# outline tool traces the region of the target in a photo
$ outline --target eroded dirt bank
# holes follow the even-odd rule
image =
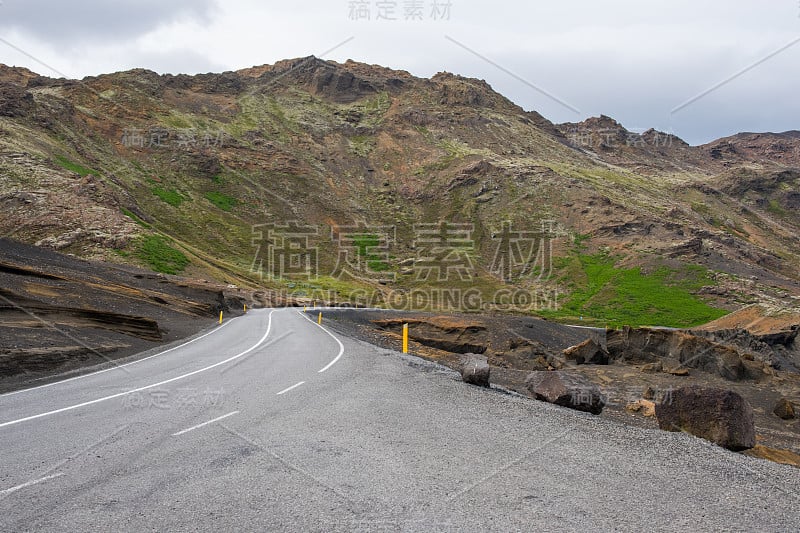
[[[227,286],[169,276],[114,264],[86,261],[6,239],[0,239],[0,392],[40,383],[57,375],[127,356],[186,337],[213,325],[221,310],[228,316],[242,314],[245,301],[252,301],[253,294]]]

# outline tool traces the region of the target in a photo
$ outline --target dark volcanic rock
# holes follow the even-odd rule
[[[755,432],[753,410],[749,403],[738,394],[729,390],[693,386],[677,389],[666,395],[656,406],[656,416],[661,429],[669,431],[684,431],[705,439],[725,448],[736,451],[752,448],[755,444]]]
[[[773,413],[780,418],[784,420],[790,420],[796,418],[795,410],[793,405],[790,401],[785,398],[781,398],[776,404],[773,410]]]
[[[538,400],[549,402],[557,405],[595,414],[600,414],[605,404],[604,400],[597,386],[579,375],[561,371],[552,371],[548,372],[531,372],[526,380],[526,386],[533,396]]]
[[[797,352],[795,340],[800,330],[800,326],[795,325],[787,329],[760,335],[751,333],[744,329],[723,329],[711,331],[696,330],[694,333],[718,343],[730,346],[744,353],[749,353],[754,355],[756,359],[765,363],[778,370],[798,371],[798,367],[794,358]]]
[[[486,357],[475,354],[466,354],[463,360],[461,371],[462,380],[466,383],[479,386],[486,387],[490,387],[490,367]]]
[[[735,347],[721,344],[709,339],[684,331],[650,328],[632,328],[627,326],[619,330],[608,330],[606,343],[611,359],[637,363],[654,363],[664,358],[676,359],[681,363],[681,367],[694,368],[718,375],[728,380],[737,381],[752,377]]]
[[[609,362],[609,353],[593,339],[588,339],[583,342],[575,346],[569,347],[562,352],[567,361],[573,361],[578,364],[592,364],[607,365]]]
[[[0,116],[13,117],[20,117],[26,115],[32,111],[34,107],[34,101],[32,95],[23,87],[16,85],[4,83],[0,83]]]

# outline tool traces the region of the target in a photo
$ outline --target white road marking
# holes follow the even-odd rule
[[[305,318],[311,323],[316,325],[320,328],[332,338],[336,341],[340,348],[338,354],[329,364],[317,372],[323,373],[336,363],[340,359],[344,352],[344,347],[340,340],[336,337],[328,330],[323,326],[319,325],[315,322],[303,312],[298,311],[299,314]]]
[[[281,391],[276,394],[277,395],[282,395],[304,384],[305,382],[306,381],[302,381]]]
[[[171,436],[178,436],[200,428],[229,417],[240,413],[240,411],[235,411],[208,421],[175,433]]]
[[[36,480],[32,480],[22,484],[0,491],[0,496],[5,496],[12,493],[24,488],[31,486],[65,475],[64,473],[56,473]]]
[[[28,421],[61,413],[113,399],[123,397],[135,393],[154,388],[186,378],[215,368],[240,358],[258,348],[265,342],[270,333],[272,322],[272,316],[274,309],[269,313],[267,330],[264,335],[258,342],[248,349],[236,355],[222,361],[194,371],[172,378],[153,384],[89,401],[74,405],[2,423],[0,423],[0,428]]]
[[[215,328],[209,332],[182,344],[150,356],[128,363],[120,365],[115,365],[109,368],[55,382],[8,393],[0,394],[0,397],[4,397],[53,386],[88,377],[140,363],[147,360],[169,353],[180,348],[184,347],[210,335],[217,332],[231,323],[231,320]]]

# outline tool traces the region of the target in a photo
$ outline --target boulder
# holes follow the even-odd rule
[[[568,361],[573,361],[578,364],[594,364],[607,365],[609,362],[609,353],[593,339],[588,339],[577,345],[568,348],[563,351],[564,358]]]
[[[580,375],[562,371],[546,371],[544,372],[531,372],[526,380],[526,386],[531,394],[538,400],[544,401],[565,407],[595,414],[600,414],[605,404],[605,400],[597,386]]]
[[[689,386],[670,391],[656,406],[655,411],[660,429],[671,431],[683,431],[705,439],[725,448],[736,451],[752,448],[755,444],[755,432],[753,410],[749,403],[738,394],[730,390]]]
[[[490,367],[486,357],[475,354],[466,354],[462,361],[461,374],[463,382],[477,386],[490,387]]]
[[[789,400],[785,398],[781,398],[776,404],[773,410],[773,413],[780,418],[784,420],[790,420],[796,418],[795,410],[793,404]]]

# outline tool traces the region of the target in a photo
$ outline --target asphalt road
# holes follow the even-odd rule
[[[629,427],[528,399],[462,384],[453,373],[427,362],[349,339],[322,328],[293,309],[252,311],[186,344],[125,366],[0,397],[0,531],[241,531],[254,530],[379,531],[690,530],[788,531],[800,528],[800,472],[794,468],[734,454],[690,436]]]

